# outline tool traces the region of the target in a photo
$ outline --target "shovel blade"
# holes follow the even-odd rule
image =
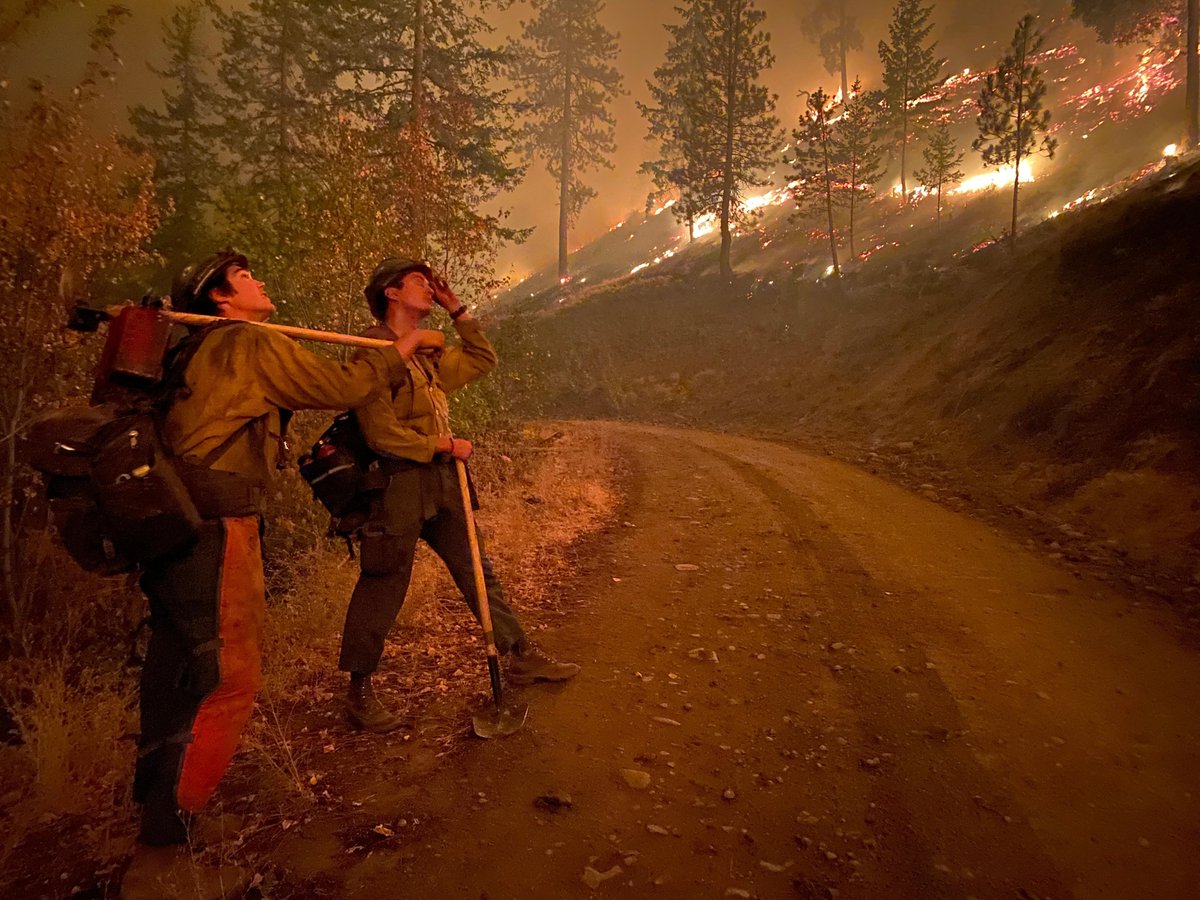
[[[491,707],[472,716],[473,731],[478,737],[486,739],[509,736],[522,728],[528,713],[528,704],[520,704],[501,707]]]

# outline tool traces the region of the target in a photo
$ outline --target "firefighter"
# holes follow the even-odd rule
[[[366,441],[381,458],[380,469],[389,479],[374,515],[361,532],[361,574],[351,598],[344,627],[339,668],[350,674],[345,706],[350,723],[360,729],[381,732],[395,728],[400,722],[375,696],[369,679],[379,664],[385,639],[405,599],[418,539],[423,539],[442,559],[474,615],[479,616],[465,517],[454,459],[469,460],[473,450],[471,441],[451,434],[446,394],[493,370],[498,359],[479,324],[449,286],[423,262],[399,257],[381,261],[364,292],[377,325],[365,333],[370,337],[399,341],[416,332],[437,305],[450,316],[461,343],[442,352],[409,359],[410,378],[389,394],[384,392],[354,412]],[[510,658],[506,677],[516,684],[565,681],[579,673],[579,665],[556,662],[531,643],[506,599],[480,540],[480,549],[497,650]],[[375,351],[361,351],[361,359]]]
[[[147,564],[140,583],[151,608],[151,633],[140,686],[141,731],[133,794],[142,807],[138,846],[122,886],[123,897],[218,896],[235,888],[245,876],[239,869],[198,869],[191,860],[188,843],[203,808],[229,764],[251,710],[260,679],[260,652],[265,603],[261,548],[262,504],[274,453],[282,448],[280,409],[357,407],[379,392],[408,379],[407,360],[420,352],[442,347],[445,338],[438,331],[413,331],[390,347],[345,365],[313,354],[277,332],[241,323],[266,321],[275,308],[262,282],[253,277],[246,256],[225,250],[183,270],[171,291],[174,309],[230,319],[188,339],[200,340],[162,422],[163,438],[175,457],[204,520],[198,540],[187,550]]]

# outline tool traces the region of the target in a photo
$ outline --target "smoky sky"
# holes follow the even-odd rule
[[[675,19],[674,0],[607,0],[602,16],[604,24],[619,35],[619,66],[627,92],[614,103],[617,145],[612,170],[597,170],[584,177],[599,193],[581,215],[571,234],[572,248],[584,244],[645,203],[649,182],[636,171],[655,147],[644,140],[645,128],[635,102],[647,98],[646,82],[662,59],[668,38],[662,25]],[[934,36],[951,72],[999,54],[988,52],[1009,40],[1019,18],[1027,12],[1064,17],[1070,3],[1053,0],[934,0]],[[793,125],[801,105],[797,92],[821,85],[836,91],[841,79],[826,72],[814,47],[801,36],[800,23],[813,0],[759,0],[776,62],[763,79],[778,98],[778,113],[785,127]],[[9,71],[49,78],[69,79],[78,75],[86,47],[85,31],[89,23],[111,0],[86,0],[69,4],[43,19],[9,55]],[[123,0],[132,13],[118,38],[124,64],[108,105],[108,125],[123,128],[126,107],[134,102],[156,103],[161,88],[147,66],[161,62],[160,23],[175,4],[161,0]],[[554,260],[557,247],[557,190],[541,164],[534,161],[523,184],[499,201],[511,211],[510,225],[535,227],[536,231],[524,245],[506,249],[500,258],[500,274],[518,278]],[[860,75],[867,88],[879,85],[881,72],[876,46],[885,37],[894,0],[851,0],[850,6],[863,35],[863,49],[850,56],[850,78]],[[508,13],[493,13],[497,40],[515,34],[530,10],[518,1]]]

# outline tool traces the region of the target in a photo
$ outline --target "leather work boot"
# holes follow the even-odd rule
[[[246,869],[231,865],[215,867],[202,865],[195,859],[188,845],[173,845],[158,847],[139,845],[123,878],[119,895],[122,900],[219,900],[243,897],[251,882],[251,875]]]
[[[510,656],[511,661],[508,667],[508,680],[515,685],[528,685],[539,681],[550,682],[561,682],[571,679],[579,673],[580,668],[577,664],[556,662],[529,641],[523,641],[513,648]]]
[[[344,702],[346,715],[351,725],[358,729],[378,733],[386,733],[400,726],[401,720],[386,709],[374,694],[369,675],[352,674],[349,689]]]

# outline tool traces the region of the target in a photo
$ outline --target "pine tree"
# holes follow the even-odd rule
[[[832,75],[841,75],[842,99],[849,97],[848,58],[849,52],[862,49],[863,37],[857,26],[857,20],[848,13],[849,0],[811,0],[812,8],[802,21],[801,30],[807,39],[818,46],[827,72]]]
[[[889,27],[890,44],[881,40],[878,50],[884,69],[883,75],[889,122],[893,133],[900,145],[900,168],[902,196],[907,203],[907,149],[917,118],[913,107],[916,101],[930,91],[936,84],[945,59],[935,55],[936,42],[927,43],[933,27],[929,20],[933,6],[923,6],[920,0],[898,0]]]
[[[1187,0],[1187,36],[1185,49],[1187,61],[1186,80],[1186,124],[1189,150],[1200,149],[1200,0]]]
[[[757,8],[754,0],[689,0],[702,30],[701,53],[693,87],[689,92],[689,103],[696,103],[696,117],[702,117],[705,138],[700,142],[706,153],[701,170],[714,173],[720,182],[718,214],[721,238],[719,267],[723,278],[732,278],[731,251],[733,226],[745,216],[740,201],[744,188],[770,183],[761,173],[775,163],[782,138],[775,110],[776,97],[759,80],[774,62],[768,34],[762,27],[766,14]]]
[[[816,215],[823,216],[826,223],[834,277],[840,278],[841,274],[834,209],[838,204],[839,184],[844,173],[845,160],[838,156],[832,100],[821,87],[808,96],[799,127],[792,132],[796,153],[787,161],[795,167],[791,190],[797,206],[796,218],[810,218]]]
[[[844,164],[843,201],[849,212],[848,233],[849,245],[852,256],[857,256],[855,241],[856,212],[860,203],[874,195],[874,185],[883,177],[882,150],[879,140],[879,114],[881,99],[877,94],[863,94],[861,79],[856,79],[843,105],[843,113],[835,125],[834,142],[834,156]]]
[[[676,201],[671,209],[673,215],[687,226],[690,239],[694,239],[694,225],[698,217],[719,208],[720,184],[704,166],[704,160],[710,155],[703,144],[712,131],[704,127],[707,119],[695,74],[703,58],[703,32],[696,7],[675,7],[683,21],[664,25],[671,36],[664,63],[655,70],[653,80],[647,83],[652,103],[637,102],[638,107],[647,123],[647,139],[659,143],[659,156],[643,164],[640,169],[652,177],[655,187],[647,202],[654,203],[666,194],[675,194]]]
[[[621,75],[612,64],[617,54],[617,37],[599,22],[602,0],[530,0],[535,16],[523,24],[523,44],[515,50],[522,99],[517,108],[524,118],[522,136],[527,152],[544,160],[547,170],[559,184],[558,272],[560,280],[568,279],[569,228],[595,191],[580,179],[585,172],[599,167],[612,168],[608,158],[615,150],[615,124],[609,104],[621,91]]]
[[[980,153],[985,164],[991,166],[1013,166],[1014,178],[1010,245],[1016,244],[1021,162],[1031,156],[1040,153],[1053,158],[1058,142],[1047,134],[1051,115],[1043,106],[1047,86],[1035,59],[1044,41],[1032,16],[1026,15],[1018,25],[1009,51],[999,63],[997,70],[989,75],[980,97],[980,113],[977,120],[980,134],[973,143],[973,148]]]
[[[141,105],[132,108],[129,117],[138,137],[130,143],[137,150],[148,150],[155,159],[155,180],[158,204],[164,215],[154,244],[172,270],[179,268],[184,262],[212,249],[206,219],[210,212],[211,190],[218,170],[212,117],[213,94],[204,63],[210,56],[201,36],[204,20],[201,3],[194,0],[175,10],[163,24],[163,39],[169,57],[164,67],[150,69],[167,84],[162,91],[161,110]]]
[[[218,102],[221,113],[220,147],[228,163],[225,187],[217,199],[221,226],[228,238],[256,261],[256,273],[268,277],[285,305],[295,295],[290,274],[294,264],[316,249],[309,220],[316,202],[318,150],[315,137],[332,114],[336,72],[321,63],[328,55],[322,48],[331,31],[326,28],[338,6],[311,0],[251,0],[244,10],[217,12],[217,27],[225,39],[219,73],[221,89]]]
[[[964,173],[957,167],[963,162],[965,154],[959,150],[947,124],[943,122],[931,135],[927,144],[923,151],[924,167],[914,172],[914,176],[923,186],[936,193],[937,207],[937,225],[940,226],[943,203],[943,187],[960,183],[964,177]]]
[[[493,86],[505,76],[510,60],[507,53],[484,45],[493,28],[477,13],[477,0],[410,0],[402,5],[390,0],[362,0],[342,4],[331,39],[329,68],[339,73],[338,105],[370,125],[384,155],[408,152],[395,149],[397,140],[415,138],[429,143],[442,176],[454,179],[458,186],[450,195],[453,207],[435,218],[439,225],[420,242],[428,249],[421,255],[436,255],[448,236],[441,232],[446,223],[471,220],[475,210],[518,182],[523,169],[510,159],[516,132],[507,91]],[[501,228],[498,238],[513,239],[517,234]]]

